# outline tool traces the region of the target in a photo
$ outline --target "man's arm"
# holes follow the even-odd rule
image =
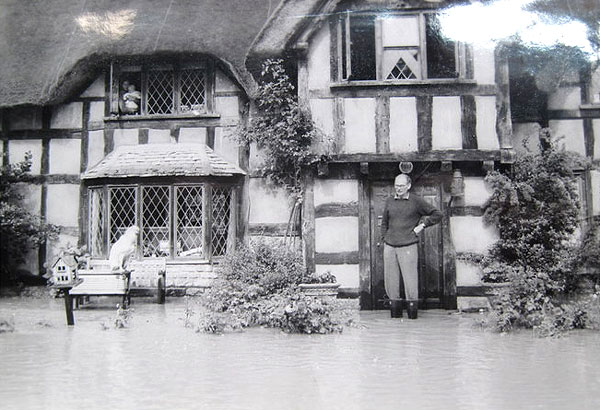
[[[382,242],[386,234],[389,226],[389,213],[388,209],[387,200],[384,207],[383,215],[382,213],[381,228],[381,238]]]
[[[426,227],[434,225],[440,222],[443,216],[440,210],[431,204],[421,198],[419,202],[420,202],[419,211],[422,216],[419,224],[414,228],[414,233],[418,234]]]

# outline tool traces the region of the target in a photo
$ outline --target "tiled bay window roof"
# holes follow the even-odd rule
[[[243,170],[237,166],[228,162],[215,153],[211,148],[204,144],[180,143],[182,144],[158,144],[126,145],[118,147],[101,161],[82,175],[82,179],[113,178],[175,176],[229,176],[246,174]]]

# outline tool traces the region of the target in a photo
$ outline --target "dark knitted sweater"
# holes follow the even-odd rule
[[[411,193],[407,199],[391,197],[386,201],[382,219],[381,229],[382,237],[385,243],[392,246],[405,246],[413,244],[419,241],[419,237],[415,234],[413,230],[419,223],[423,223],[425,227],[434,225],[440,222],[442,218],[442,213],[436,208],[420,197]]]

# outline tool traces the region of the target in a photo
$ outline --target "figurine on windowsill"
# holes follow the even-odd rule
[[[129,84],[127,91],[123,96],[124,104],[124,112],[128,114],[139,114],[139,106],[141,99],[141,93],[134,88],[136,88],[134,84]]]

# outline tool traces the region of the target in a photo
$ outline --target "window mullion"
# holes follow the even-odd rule
[[[346,65],[346,79],[350,79],[352,76],[351,58],[350,23],[350,13],[351,12],[347,11],[345,17],[345,37],[346,59],[345,63]]]
[[[173,71],[173,105],[174,103],[173,112],[176,113],[180,113],[181,101],[181,71],[176,67]]]
[[[376,59],[376,80],[383,80],[385,76],[385,73],[383,73],[382,61],[383,57],[383,51],[382,28],[382,22],[381,18],[375,18],[375,43],[376,51],[375,49]]]
[[[203,231],[204,235],[203,241],[204,255],[206,259],[211,260],[212,258],[211,237],[212,215],[212,203],[211,199],[212,195],[212,186],[208,184],[205,184],[203,190]]]
[[[143,65],[141,75],[141,92],[142,96],[141,103],[140,102],[141,106],[140,114],[144,115],[148,113],[148,109],[147,105],[148,101],[148,86],[147,82],[148,80],[148,76],[147,67]]]
[[[419,24],[419,49],[418,56],[421,69],[421,79],[428,79],[427,60],[426,34],[426,23],[425,14],[420,13],[418,18]]]

